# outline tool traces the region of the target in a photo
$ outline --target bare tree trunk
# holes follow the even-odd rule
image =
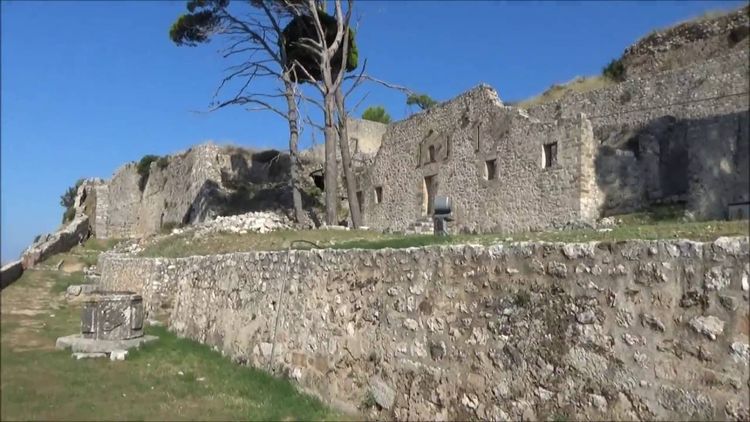
[[[356,180],[352,173],[351,158],[347,122],[347,113],[345,107],[343,95],[340,86],[335,93],[335,97],[338,115],[339,139],[339,143],[341,151],[341,157],[344,174],[344,180],[346,188],[352,224],[354,228],[358,228],[362,226],[362,221],[360,211],[359,199],[356,194]]]
[[[292,193],[294,210],[294,218],[297,223],[301,223],[304,219],[304,213],[302,207],[302,201],[299,188],[300,182],[298,172],[299,168],[298,155],[299,125],[299,115],[294,94],[294,87],[290,81],[285,80],[285,95],[288,107],[287,114],[290,136],[289,140],[290,158],[290,185],[292,189]]]
[[[326,217],[326,224],[330,225],[334,225],[338,223],[338,205],[339,201],[338,194],[338,181],[336,151],[336,129],[333,122],[335,109],[335,101],[333,93],[327,91],[324,95],[324,104],[325,124],[324,128],[325,146],[325,170],[324,181]]]

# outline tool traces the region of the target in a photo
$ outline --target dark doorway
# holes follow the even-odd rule
[[[321,172],[318,172],[311,174],[312,179],[315,186],[322,191],[324,191],[325,185],[324,178],[324,174]]]
[[[431,176],[427,176],[424,178],[423,189],[423,206],[422,204],[423,215],[432,215],[434,211],[434,199],[437,192],[437,178],[435,174]]]

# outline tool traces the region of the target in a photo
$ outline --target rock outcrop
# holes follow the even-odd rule
[[[9,263],[3,266],[0,270],[0,289],[3,289],[11,284],[21,277],[24,271],[23,264],[21,260],[17,260]]]
[[[89,235],[89,218],[85,215],[77,215],[72,221],[68,223],[60,230],[56,232],[42,236],[24,251],[21,259],[23,268],[27,269],[32,267],[37,263],[55,254],[67,252],[72,248],[87,239]]]
[[[714,16],[709,15],[664,29],[655,31],[641,39],[626,49],[622,57],[622,62],[626,70],[627,79],[650,75],[657,72],[693,65],[696,61],[712,59],[726,54],[748,50],[750,46],[750,5],[731,13]]]
[[[97,238],[123,238],[148,236],[175,227],[209,221],[219,216],[227,216],[262,210],[274,210],[287,214],[292,206],[288,175],[290,163],[288,154],[273,150],[257,151],[230,146],[221,146],[211,143],[205,143],[178,154],[168,156],[152,162],[145,173],[136,163],[129,163],[117,170],[111,179],[104,183],[86,183],[82,188],[90,190],[95,197],[93,209],[87,212],[93,216],[93,232]]]

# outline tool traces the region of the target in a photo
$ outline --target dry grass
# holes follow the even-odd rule
[[[521,108],[527,108],[559,100],[570,94],[581,93],[597,90],[612,85],[614,82],[602,76],[591,76],[589,77],[578,77],[571,81],[560,85],[556,84],[551,87],[541,94],[531,98],[515,103],[514,105]]]

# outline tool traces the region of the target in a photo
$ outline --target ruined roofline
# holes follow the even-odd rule
[[[421,110],[412,114],[411,115],[400,120],[394,121],[388,124],[389,127],[395,125],[410,121],[410,120],[421,116],[425,116],[426,114],[439,108],[443,108],[468,97],[474,96],[484,91],[489,92],[490,97],[495,101],[498,106],[505,107],[510,107],[503,103],[499,96],[497,91],[493,87],[488,84],[482,82],[471,88],[446,101],[439,102],[431,108],[425,110]]]

